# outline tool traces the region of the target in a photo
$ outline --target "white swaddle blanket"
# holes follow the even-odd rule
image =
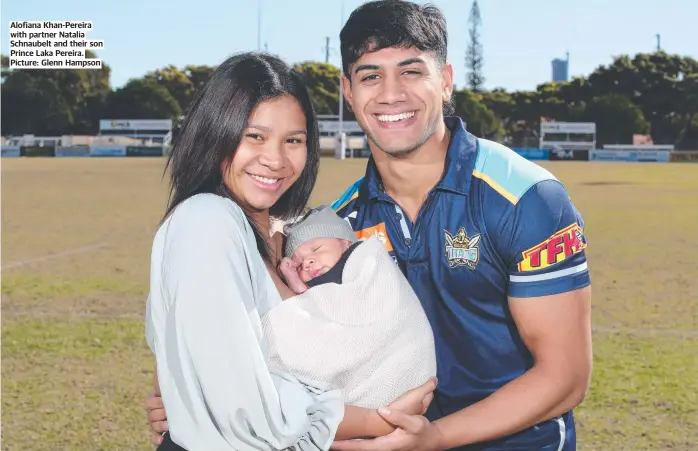
[[[341,390],[346,404],[367,408],[376,408],[387,405],[406,392],[422,384],[436,374],[436,365],[433,333],[423,309],[412,288],[377,237],[371,237],[356,248],[349,257],[343,270],[342,284],[328,283],[311,288],[304,293],[290,298],[270,310],[262,319],[263,330],[269,349],[271,367],[303,378],[329,383]]]

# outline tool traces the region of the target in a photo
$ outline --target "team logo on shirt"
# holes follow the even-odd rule
[[[551,236],[551,237],[523,252],[523,259],[518,265],[518,272],[537,271],[559,263],[568,258],[582,251],[586,248],[586,243],[583,236],[583,230],[577,223],[573,223]]]
[[[462,226],[456,234],[452,234],[445,230],[445,254],[450,267],[453,268],[460,266],[464,266],[470,269],[474,269],[479,261],[479,244],[481,236],[480,233],[469,238]]]

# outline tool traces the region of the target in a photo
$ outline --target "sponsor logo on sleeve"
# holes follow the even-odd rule
[[[557,232],[549,238],[525,251],[522,253],[523,259],[518,265],[518,272],[524,272],[535,271],[543,269],[561,262],[570,257],[582,251],[586,248],[586,243],[583,236],[583,231],[577,223],[574,223],[569,226]]]

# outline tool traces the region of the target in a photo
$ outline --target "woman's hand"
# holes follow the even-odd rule
[[[430,404],[433,399],[433,392],[436,388],[438,381],[436,377],[431,377],[426,383],[407,392],[391,403],[388,407],[391,410],[398,410],[410,415],[424,415]]]
[[[148,396],[145,401],[145,407],[149,424],[151,429],[151,440],[154,445],[160,445],[162,442],[162,436],[168,429],[165,408],[161,396],[158,377],[157,365],[156,363],[154,371],[153,382],[154,389],[152,395]]]
[[[156,446],[161,444],[163,439],[161,435],[168,431],[166,414],[163,402],[159,394],[152,394],[145,399],[145,407],[148,421],[151,431],[151,442]]]

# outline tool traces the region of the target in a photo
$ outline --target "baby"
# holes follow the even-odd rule
[[[297,223],[285,227],[287,238],[285,249],[285,255],[280,264],[280,269],[289,287],[297,294],[304,293],[308,288],[327,283],[342,284],[342,272],[350,255],[360,243],[357,239],[349,223],[337,216],[329,206],[322,206],[309,212]]]
[[[296,294],[270,309],[262,317],[262,328],[266,341],[270,367],[292,375],[300,380],[321,381],[341,389],[345,404],[374,409],[387,405],[404,393],[420,385],[436,374],[436,364],[433,334],[425,313],[414,291],[379,239],[372,237],[364,241],[358,241],[349,223],[335,214],[331,208],[324,206],[312,210],[299,221],[285,227],[286,241],[283,260],[279,267],[289,286]]]

